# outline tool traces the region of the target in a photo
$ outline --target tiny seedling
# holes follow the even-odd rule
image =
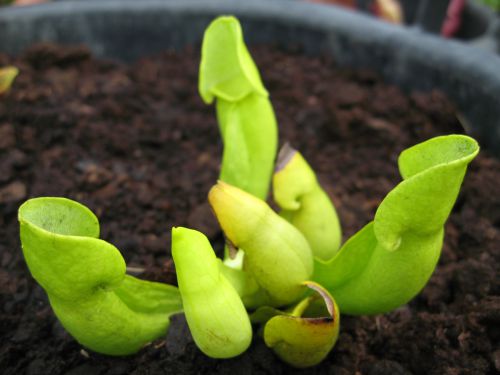
[[[442,246],[444,233],[444,225],[456,200],[468,165],[480,151],[476,141],[469,137],[461,135],[448,135],[434,138],[403,151],[398,159],[399,169],[403,179],[385,198],[377,209],[374,220],[349,239],[334,258],[326,262],[316,259],[314,279],[331,291],[342,312],[350,314],[376,314],[389,311],[408,302],[424,287],[436,266]]]
[[[180,227],[172,228],[172,256],[175,263],[179,288],[182,298],[184,311],[193,339],[202,352],[213,358],[227,358],[237,356],[247,349],[251,342],[252,336],[252,330],[247,312],[236,290],[222,274],[220,260],[216,256],[206,236],[197,231]]]
[[[244,42],[241,26],[234,17],[220,17],[211,23],[205,32],[202,46],[199,76],[199,91],[202,98],[207,104],[211,104],[215,99],[218,122],[224,146],[220,176],[221,180],[240,188],[262,199],[267,197],[277,149],[277,124],[268,93],[263,84],[256,66]]]
[[[5,93],[9,90],[13,83],[19,72],[18,68],[11,66],[7,66],[9,67],[0,68],[0,95],[4,94]]]
[[[273,194],[274,200],[282,210],[279,214],[301,231],[309,243],[314,256],[319,259],[330,260],[339,249],[342,235],[339,221],[336,211],[330,199],[319,184],[314,172],[299,152],[298,152],[285,143],[278,156],[277,166],[273,178]]]
[[[267,346],[273,349],[281,359],[295,367],[302,368],[313,366],[321,362],[328,354],[338,340],[340,316],[338,307],[329,292],[320,285],[310,281],[302,283],[317,294],[309,295],[287,311],[282,311],[268,307],[262,307],[258,309],[250,316],[253,323],[264,325],[263,337]]]
[[[173,314],[182,311],[182,303],[179,291],[174,286],[141,280],[125,274],[126,266],[124,260],[119,251],[111,244],[99,238],[99,222],[91,211],[79,203],[63,198],[35,198],[27,201],[19,209],[20,234],[24,256],[32,275],[47,293],[51,306],[64,327],[78,342],[94,351],[110,355],[127,355],[137,351],[150,342],[164,335],[169,325],[169,317]]]
[[[277,140],[276,123],[272,108],[256,67],[244,43],[239,22],[233,17],[219,17],[208,27],[203,44],[199,90],[206,103],[216,101],[217,115],[224,144],[220,181],[209,191],[208,199],[231,248],[242,254],[237,264],[218,259],[204,234],[187,228],[172,228],[172,255],[176,266],[178,287],[139,280],[125,274],[125,262],[114,246],[100,239],[98,219],[84,206],[64,198],[35,198],[24,203],[19,210],[20,231],[24,255],[32,275],[46,291],[54,311],[66,329],[83,345],[97,352],[113,355],[131,354],[153,340],[165,335],[171,314],[184,312],[195,343],[203,353],[214,358],[234,357],[245,351],[252,341],[252,323],[261,326],[258,332],[266,343],[283,361],[300,368],[316,365],[326,357],[336,343],[339,333],[340,313],[355,315],[384,313],[405,304],[424,287],[436,266],[443,243],[444,226],[456,199],[468,165],[480,151],[477,141],[459,134],[437,137],[404,150],[399,157],[399,169],[403,179],[382,201],[373,220],[341,246],[341,229],[335,209],[311,168],[299,152],[286,145],[280,154],[275,172],[272,176]],[[278,215],[265,201],[273,177],[273,196],[281,210]]]
[[[208,198],[213,210],[226,237],[232,245],[244,251],[244,271],[251,275],[258,285],[263,288],[268,299],[268,303],[273,306],[281,306],[292,303],[298,299],[304,292],[304,286],[300,284],[312,276],[313,268],[313,259],[310,247],[303,235],[294,226],[274,212],[265,202],[250,194],[233,186],[221,181],[210,190]]]

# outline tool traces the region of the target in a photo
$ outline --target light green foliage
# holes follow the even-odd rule
[[[348,314],[375,314],[389,311],[407,302],[417,294],[425,285],[437,264],[442,246],[444,226],[456,199],[468,164],[478,153],[479,147],[474,139],[462,135],[451,135],[434,138],[403,151],[399,158],[399,167],[403,180],[386,197],[377,210],[374,221],[368,224],[348,241],[330,262],[316,261],[314,279],[329,290],[335,298],[342,312]]]
[[[341,237],[341,230],[337,214],[328,196],[320,186],[313,171],[301,154],[286,144],[281,150],[278,158],[277,167],[273,177],[273,193],[274,199],[281,209],[280,215],[286,219],[301,231],[310,244],[314,257],[325,261],[331,259],[340,247]]]
[[[227,358],[237,356],[247,349],[251,342],[252,332],[250,321],[243,304],[238,294],[231,284],[222,273],[220,268],[221,262],[216,256],[207,238],[201,232],[180,227],[172,229],[172,255],[175,263],[179,288],[182,295],[184,312],[196,345],[207,355],[216,358]]]
[[[231,284],[235,289],[242,300],[245,307],[249,309],[254,309],[258,307],[272,303],[269,295],[265,292],[248,272],[241,269],[236,269],[227,265],[221,261],[219,265],[222,274]]]
[[[220,179],[244,190],[262,199],[266,198],[270,183],[277,146],[277,125],[272,107],[256,66],[251,57],[244,42],[241,27],[237,18],[226,16],[215,19],[206,30],[203,41],[199,78],[199,92],[204,101],[209,104],[216,100],[217,117],[224,146]]]
[[[305,289],[302,283],[310,278],[313,270],[313,262],[312,253],[304,236],[292,225],[273,211],[265,202],[242,190],[220,181],[209,191],[209,201],[228,240],[238,248],[243,250],[245,254],[243,266],[243,270],[249,273],[269,297],[270,304],[274,306],[286,305],[295,302],[303,293]]]
[[[9,67],[0,68],[0,95],[5,93],[9,90],[13,83],[19,72],[18,68],[17,68],[13,66],[7,66]]]
[[[19,210],[20,233],[24,256],[32,275],[47,293],[53,310],[63,325],[78,342],[97,352],[112,355],[124,355],[136,352],[146,344],[164,335],[169,325],[169,316],[181,310],[181,297],[176,287],[140,280],[125,274],[125,263],[119,251],[112,245],[105,241],[99,239],[99,222],[90,210],[78,203],[64,198],[37,198],[26,201]]]
[[[479,0],[483,3],[496,11],[500,11],[500,0]]]
[[[254,319],[265,324],[264,331],[264,340],[267,346],[273,349],[280,358],[294,367],[303,368],[313,366],[321,362],[329,353],[338,339],[340,319],[339,312],[334,300],[328,292],[318,284],[309,281],[304,284],[318,293],[308,297],[298,304],[289,312],[282,312],[264,307],[254,313]]]

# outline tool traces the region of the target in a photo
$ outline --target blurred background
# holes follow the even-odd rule
[[[500,0],[282,0],[286,1],[300,1],[320,3],[340,6],[376,17],[384,21],[417,28],[429,33],[438,34],[445,38],[452,38],[469,42],[482,48],[497,51],[500,38],[499,14],[500,10]],[[65,0],[0,0],[0,5],[7,6],[27,6],[37,4]],[[80,0],[84,1],[94,1],[92,0]]]

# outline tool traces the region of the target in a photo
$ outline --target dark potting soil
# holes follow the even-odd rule
[[[33,47],[16,60],[0,54],[0,65],[15,64],[21,72],[10,93],[0,99],[0,373],[7,374],[251,374],[492,374],[500,370],[500,282],[497,274],[500,267],[500,162],[484,151],[472,162],[457,203],[446,226],[446,239],[439,265],[426,288],[413,301],[391,313],[373,317],[342,317],[339,342],[325,361],[317,367],[303,371],[292,370],[273,355],[256,334],[249,352],[229,361],[206,358],[193,343],[182,316],[175,317],[167,337],[148,346],[135,355],[116,359],[85,350],[64,331],[52,312],[45,293],[32,279],[23,260],[18,237],[17,208],[26,198],[40,196],[65,196],[87,204],[100,218],[103,238],[119,247],[128,264],[145,279],[175,283],[175,273],[170,256],[170,228],[175,225],[193,227],[204,231],[220,250],[222,236],[206,202],[206,194],[217,178],[222,148],[213,108],[204,105],[197,93],[198,53],[188,49],[180,53],[169,52],[128,65],[94,59],[85,48],[63,48],[46,45]],[[371,219],[380,201],[399,180],[396,157],[404,148],[436,135],[463,132],[454,107],[438,92],[405,94],[368,72],[338,69],[331,60],[256,48],[253,53],[272,97],[280,126],[280,144],[287,140],[309,160],[338,209],[346,239]]]

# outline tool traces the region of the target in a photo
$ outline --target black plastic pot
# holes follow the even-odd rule
[[[384,23],[363,15],[324,5],[273,0],[236,1],[220,0],[162,0],[124,1],[104,0],[97,2],[68,1],[24,8],[5,8],[0,11],[0,51],[15,54],[36,42],[49,41],[67,44],[86,44],[99,56],[130,60],[169,48],[179,48],[185,45],[200,42],[205,26],[218,14],[235,14],[241,19],[248,43],[277,43],[284,47],[301,45],[307,54],[332,54],[340,65],[369,68],[381,74],[388,80],[406,89],[426,90],[441,89],[456,103],[468,132],[480,139],[483,146],[500,156],[500,56],[453,41],[446,40],[411,29],[403,28]]]
[[[490,8],[482,4],[475,0],[468,0],[465,4],[461,17],[460,25],[454,38],[467,42],[477,47],[500,53],[496,31],[500,26],[500,20],[495,12]],[[410,0],[401,0],[405,11],[406,21],[410,24],[425,31],[440,34],[442,25],[446,15],[450,0],[422,0],[418,1]],[[417,9],[415,6],[416,3],[420,4]]]
[[[488,7],[480,4],[476,1],[469,0],[464,10],[462,21],[462,25],[457,34],[456,37],[465,41],[469,41],[474,45],[481,48],[488,49],[495,52],[500,53],[500,17],[495,11]]]

